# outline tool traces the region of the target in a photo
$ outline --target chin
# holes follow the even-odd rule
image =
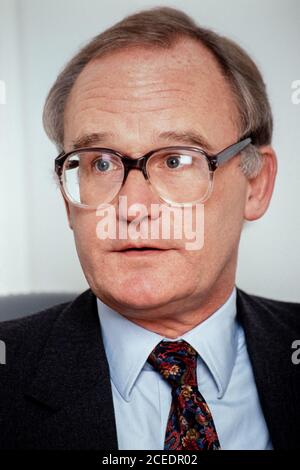
[[[170,290],[165,288],[165,284],[158,280],[149,279],[130,279],[129,275],[126,281],[112,285],[106,285],[102,283],[97,290],[99,297],[116,309],[119,305],[120,308],[136,310],[149,309],[156,308],[171,301],[175,291],[170,286]]]

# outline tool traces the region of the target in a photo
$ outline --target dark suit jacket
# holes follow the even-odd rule
[[[96,296],[88,289],[72,302],[61,304],[26,318],[0,323],[0,339],[6,342],[6,365],[0,365],[0,449],[117,449],[118,445],[108,364],[103,345],[97,311]],[[275,449],[300,448],[300,365],[293,364],[291,358],[293,351],[291,347],[293,341],[300,338],[300,304],[275,301],[247,294],[238,288],[237,295],[238,317],[244,328],[250,358],[263,411],[273,444]]]

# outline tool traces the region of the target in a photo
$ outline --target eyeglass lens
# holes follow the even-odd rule
[[[172,151],[159,151],[151,156],[147,162],[146,170],[150,183],[161,198],[174,203],[189,203],[204,200],[209,191],[211,177],[207,159],[202,153],[191,150],[185,150],[184,152]],[[63,182],[65,191],[68,197],[73,203],[97,207],[99,204],[111,202],[121,189],[124,178],[124,166],[120,157],[113,154],[98,151],[92,152],[80,151],[70,155],[65,161],[63,169]]]

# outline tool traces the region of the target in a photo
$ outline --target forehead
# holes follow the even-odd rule
[[[112,134],[140,137],[148,140],[155,130],[163,129],[166,133],[176,127],[183,131],[185,126],[201,131],[208,141],[213,135],[217,146],[224,136],[236,133],[238,115],[231,88],[225,79],[216,60],[210,51],[201,44],[189,40],[181,40],[168,49],[136,46],[113,52],[88,63],[78,77],[68,98],[64,116],[65,130],[65,142],[68,146],[73,139],[78,139],[83,133],[104,132]]]

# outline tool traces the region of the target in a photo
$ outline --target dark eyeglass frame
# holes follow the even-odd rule
[[[120,158],[124,168],[124,172],[123,181],[120,190],[124,185],[130,170],[134,169],[141,170],[146,180],[149,180],[147,172],[147,162],[152,155],[158,152],[165,151],[186,151],[195,151],[205,157],[207,161],[210,173],[213,174],[216,169],[228,161],[239,153],[252,142],[252,137],[248,137],[242,139],[235,143],[227,147],[215,155],[210,155],[201,148],[189,146],[172,146],[155,149],[150,151],[136,159],[134,159],[122,153],[109,148],[99,147],[84,147],[76,149],[66,153],[64,151],[55,158],[55,171],[64,192],[62,177],[64,163],[68,157],[75,155],[79,152],[102,152],[111,154]],[[78,204],[73,202],[73,204],[84,207],[84,204]]]

